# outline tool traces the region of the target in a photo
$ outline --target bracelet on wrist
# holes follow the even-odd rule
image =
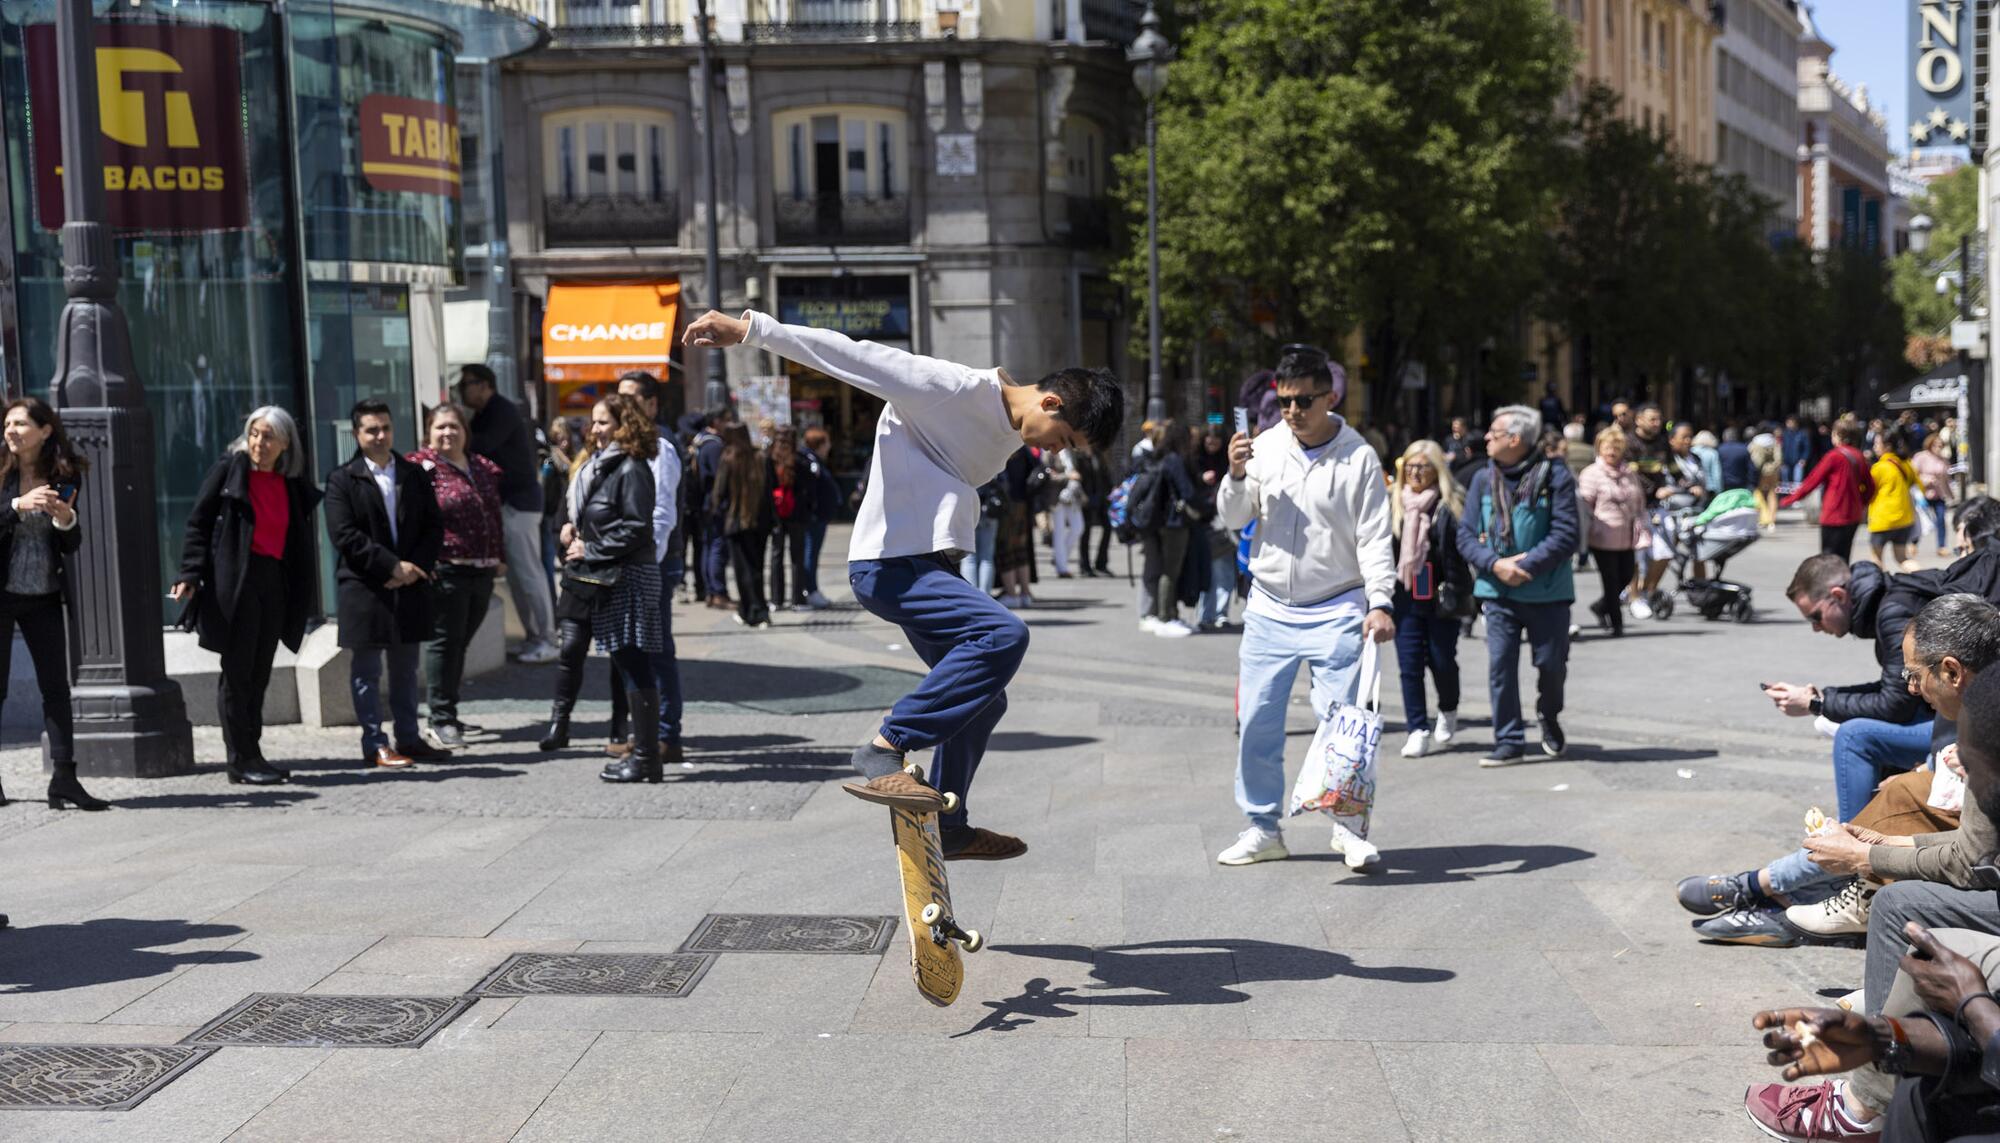
[[[1981,1000],[1993,1000],[1992,993],[1980,992],[1963,998],[1954,1012],[1954,1021],[1962,1026],[1969,1027],[1965,1022],[1965,1015],[1966,1009],[1971,1003]]]

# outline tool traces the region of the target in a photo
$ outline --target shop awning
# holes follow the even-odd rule
[[[1955,407],[1966,388],[1967,380],[1958,363],[1953,360],[1904,385],[1890,390],[1882,395],[1880,403],[1887,409],[1896,410],[1933,407]]]
[[[586,285],[557,283],[550,286],[542,329],[544,376],[552,383],[607,382],[630,370],[645,369],[665,379],[675,334],[680,286],[675,282]]]

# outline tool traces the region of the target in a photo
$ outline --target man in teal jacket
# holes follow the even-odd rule
[[[1563,706],[1571,606],[1574,599],[1572,559],[1579,547],[1579,527],[1576,485],[1566,466],[1543,457],[1535,445],[1540,435],[1539,413],[1523,406],[1506,406],[1495,412],[1485,439],[1488,463],[1472,476],[1456,538],[1460,552],[1477,574],[1473,595],[1480,600],[1485,619],[1495,746],[1480,765],[1490,768],[1515,764],[1527,759],[1519,691],[1519,648],[1525,634],[1538,675],[1537,708],[1543,754],[1559,758],[1567,747],[1558,719]]]

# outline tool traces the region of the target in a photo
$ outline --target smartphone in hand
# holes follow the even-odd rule
[[[1249,432],[1249,411],[1246,407],[1238,406],[1234,408],[1234,416],[1235,432],[1239,434],[1245,434]]]

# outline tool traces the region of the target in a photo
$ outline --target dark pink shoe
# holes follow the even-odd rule
[[[1752,1122],[1771,1138],[1799,1143],[1836,1140],[1851,1143],[1879,1143],[1882,1133],[1871,1125],[1855,1124],[1850,1117],[1842,1093],[1843,1083],[1828,1080],[1816,1084],[1802,1085],[1771,1083],[1750,1086],[1746,1091],[1745,1110]]]

